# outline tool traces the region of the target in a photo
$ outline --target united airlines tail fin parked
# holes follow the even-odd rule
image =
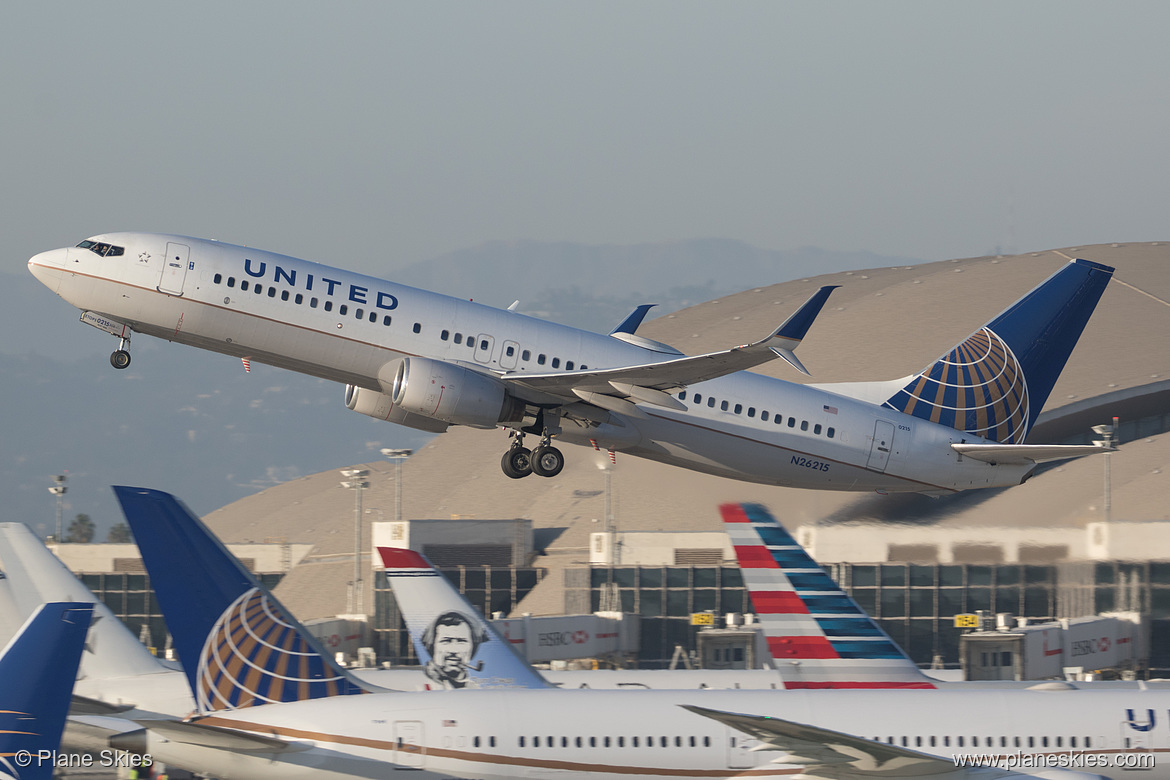
[[[886,401],[883,406],[1004,444],[1022,444],[1033,425],[1114,271],[1110,267],[1079,259],[1062,268],[982,328],[964,340],[904,384],[903,388]]]
[[[149,489],[118,486],[113,488],[136,540],[200,713],[239,709],[267,703],[284,702],[363,693],[366,689],[344,669],[340,668],[296,620],[180,501],[166,493]]]
[[[77,602],[45,603],[35,611],[0,654],[0,776],[28,780],[40,780],[52,777],[54,769],[53,761],[36,759],[41,751],[54,752],[58,749],[70,703],[71,695],[92,614],[92,604]],[[19,754],[32,753],[32,763],[22,761]]]
[[[552,687],[515,652],[508,641],[499,635],[466,599],[420,554],[409,549],[379,547],[378,551],[416,652],[433,687],[444,688],[541,688]]]
[[[931,688],[936,687],[880,628],[818,565],[762,505],[746,503],[721,505],[720,509],[726,529],[735,550],[755,610],[761,621],[769,649],[787,688]]]

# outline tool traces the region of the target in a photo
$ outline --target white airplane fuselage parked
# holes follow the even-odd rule
[[[394,766],[423,771],[437,777],[490,778],[614,778],[775,777],[799,775],[840,777],[995,777],[986,770],[956,770],[952,756],[990,756],[1017,761],[1015,772],[1026,776],[1045,759],[1054,779],[1066,768],[1070,780],[1101,776],[1117,778],[1133,775],[1126,762],[1142,761],[1142,778],[1170,778],[1170,731],[1163,720],[1170,697],[1149,691],[787,691],[649,691],[640,693],[538,690],[487,690],[389,694],[304,701],[215,714],[199,719],[198,725],[243,731],[288,742],[287,750],[264,755],[217,752],[169,738],[165,729],[139,735],[138,748],[181,766],[190,752],[191,764],[226,780],[269,777],[371,777]],[[748,714],[766,727],[773,718],[778,729],[800,723],[812,726],[804,741],[792,742],[779,734],[771,745],[713,718],[724,713]],[[687,705],[715,712],[710,718],[688,710]],[[854,735],[856,745],[831,735]]]
[[[371,416],[438,433],[453,424],[492,429],[504,427],[541,436],[538,447],[527,451],[518,435],[501,463],[508,476],[554,476],[564,464],[550,438],[597,446],[720,476],[761,483],[819,489],[942,492],[1019,484],[1040,460],[1084,454],[1092,448],[1059,450],[1020,446],[1113,270],[1081,260],[1070,264],[1016,306],[1045,305],[1035,316],[1064,355],[1039,361],[1041,376],[1024,376],[1029,358],[1015,355],[1010,344],[1035,340],[1030,332],[1013,334],[1017,321],[1007,322],[999,334],[986,327],[956,347],[970,372],[957,381],[966,398],[952,399],[957,382],[922,377],[863,386],[838,386],[839,393],[743,371],[779,356],[800,367],[793,353],[830,291],[824,287],[768,339],[695,358],[635,335],[638,313],[609,337],[303,260],[214,241],[143,232],[99,235],[74,247],[37,254],[27,263],[36,278],[83,312],[82,320],[124,340],[110,360],[119,368],[129,364],[126,346],[132,331],[345,383],[348,408]]]

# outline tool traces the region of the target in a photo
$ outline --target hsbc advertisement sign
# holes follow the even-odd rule
[[[604,617],[596,615],[528,617],[493,621],[493,624],[520,654],[535,662],[592,658],[615,653],[632,652],[637,649],[637,628],[631,624],[636,622],[638,616],[625,615],[619,618]],[[633,647],[628,647],[633,633]]]

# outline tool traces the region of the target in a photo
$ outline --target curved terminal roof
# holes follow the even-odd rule
[[[840,284],[798,352],[813,376],[805,379],[780,359],[757,370],[794,381],[829,382],[891,379],[917,372],[993,317],[1074,256],[1114,266],[1118,269],[1048,402],[1047,413],[1067,411],[1065,430],[1051,429],[1056,441],[1081,425],[1107,422],[1110,415],[1170,410],[1166,397],[1170,366],[1170,243],[1084,246],[1008,257],[985,257],[825,275],[747,290],[647,322],[637,333],[692,354],[751,341],[769,333],[820,285]],[[786,524],[863,521],[999,525],[1078,525],[1101,518],[1102,463],[1095,457],[1047,468],[1023,486],[997,491],[977,491],[948,498],[835,493],[751,485],[618,455],[613,478],[615,515],[620,530],[720,530],[718,504],[730,501],[763,501]],[[510,480],[500,472],[499,457],[508,444],[504,433],[457,428],[436,438],[403,465],[405,518],[531,518],[536,529],[537,566],[548,567],[549,577],[521,606],[536,615],[561,613],[562,567],[588,560],[588,536],[604,519],[604,453],[567,446],[567,466],[558,478]],[[277,594],[303,620],[344,611],[347,581],[352,577],[353,497],[334,470],[276,486],[218,510],[205,519],[228,542],[283,540],[314,543],[316,551],[286,577]],[[1168,519],[1166,471],[1170,470],[1170,435],[1159,434],[1124,443],[1112,458],[1114,519]],[[366,521],[394,518],[393,466],[382,460],[369,463],[371,487],[365,494]],[[1046,430],[1038,426],[1029,441],[1040,441]],[[368,580],[365,604],[372,607]]]

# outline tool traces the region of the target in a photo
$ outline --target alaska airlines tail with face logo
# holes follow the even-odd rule
[[[168,493],[149,489],[115,486],[114,490],[133,533],[193,693],[200,714],[267,704],[363,693],[367,688],[334,662],[307,631],[183,504]]]
[[[484,618],[424,556],[410,549],[378,547],[379,556],[416,652],[429,680],[427,688],[539,688],[552,687],[522,658],[514,651],[508,639],[499,635]]]

